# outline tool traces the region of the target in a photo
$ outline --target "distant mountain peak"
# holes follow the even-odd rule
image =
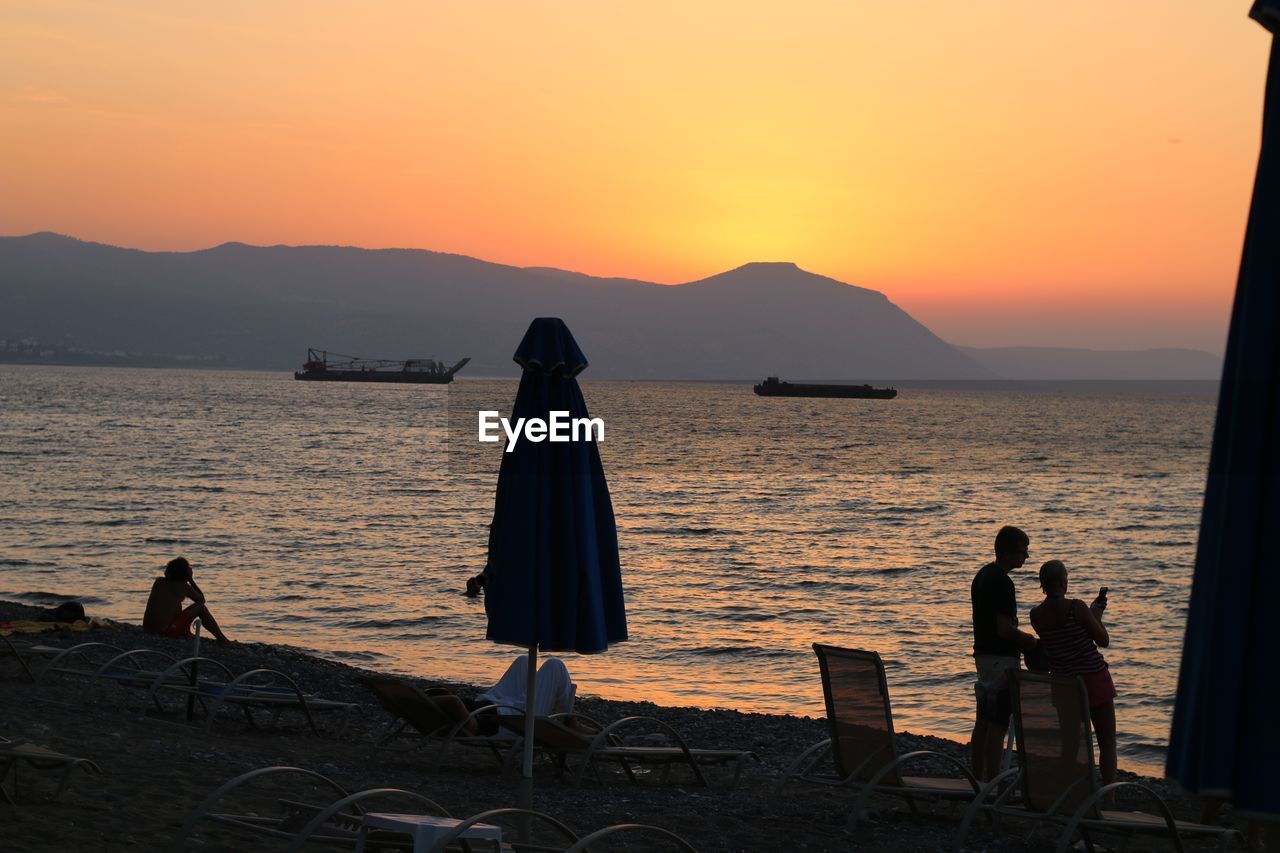
[[[701,288],[731,288],[759,295],[771,293],[795,293],[798,288],[833,290],[839,288],[842,293],[853,291],[887,300],[881,292],[851,284],[805,270],[793,262],[750,262],[738,267],[686,285]]]
[[[24,235],[17,235],[3,239],[20,240],[26,241],[32,245],[50,246],[55,245],[89,245],[89,242],[71,236],[49,231],[42,231]]]
[[[119,253],[124,252],[139,252],[140,250],[126,249],[109,244],[77,238],[72,236],[49,231],[43,231],[21,236],[0,236],[0,244],[28,247],[40,252],[56,254],[62,252],[75,254],[103,250]]]

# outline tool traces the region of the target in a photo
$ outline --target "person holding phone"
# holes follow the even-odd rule
[[[1109,668],[1098,648],[1109,646],[1109,635],[1101,620],[1107,605],[1108,587],[1102,587],[1092,603],[1087,607],[1081,599],[1067,599],[1068,573],[1063,561],[1051,560],[1040,566],[1039,580],[1046,599],[1030,611],[1030,622],[1040,638],[1040,648],[1045,652],[1051,673],[1056,676],[1078,676],[1084,681],[1088,697],[1089,710],[1099,751],[1099,766],[1104,786],[1115,781],[1117,764],[1116,725],[1114,702],[1116,692]]]

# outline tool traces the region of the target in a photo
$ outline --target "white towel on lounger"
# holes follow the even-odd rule
[[[567,713],[572,711],[577,690],[563,662],[556,658],[546,658],[537,672],[533,708],[536,715],[545,716],[555,713]],[[504,674],[494,686],[477,697],[482,703],[513,707],[499,707],[498,714],[517,714],[522,712],[516,709],[524,708],[527,678],[528,655],[520,655],[513,661]]]

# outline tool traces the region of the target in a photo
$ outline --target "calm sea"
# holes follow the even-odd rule
[[[895,401],[762,399],[736,384],[594,382],[582,381],[588,405],[607,424],[602,453],[616,511],[632,639],[599,656],[566,659],[583,692],[664,703],[820,715],[824,712],[813,641],[878,650],[885,659],[898,728],[967,739],[972,702],[968,588],[1000,525],[1013,522],[1030,532],[1032,559],[1015,577],[1022,611],[1038,602],[1035,566],[1052,557],[1067,562],[1075,595],[1086,598],[1108,585],[1122,766],[1150,770],[1162,763],[1176,678],[1215,402],[1214,384],[1143,385],[1082,383],[906,386]],[[500,447],[475,441],[477,409],[510,410],[515,380],[468,380],[447,388],[294,382],[288,374],[0,366],[0,597],[39,603],[77,597],[95,614],[139,622],[150,581],[172,555],[188,556],[226,631],[240,639],[290,643],[378,669],[482,683],[496,679],[514,650],[486,643],[483,603],[460,595],[466,578],[482,568]]]

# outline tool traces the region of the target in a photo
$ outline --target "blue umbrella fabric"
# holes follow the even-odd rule
[[[597,653],[628,637],[614,514],[598,450],[594,441],[535,442],[521,436],[502,455],[496,492],[485,597],[489,640],[523,646],[529,650],[526,688],[524,749],[519,804],[526,809],[532,808],[532,779],[534,707],[538,650]],[[589,364],[566,325],[559,318],[537,318],[532,322],[513,358],[524,369],[509,421],[537,418],[550,422],[552,412],[567,412],[570,419],[590,417],[575,377]],[[521,828],[521,837],[527,840],[528,826]]]
[[[1280,38],[1280,0],[1262,0],[1250,13],[1273,33],[1260,154],[1230,328],[1214,434],[1166,772],[1188,790],[1232,800],[1235,809],[1259,815],[1280,816],[1280,734],[1274,722],[1280,711],[1280,658],[1273,611],[1280,598],[1280,572],[1272,539],[1280,528]]]
[[[614,513],[597,445],[591,441],[533,442],[521,435],[510,452],[503,452],[497,485],[485,599],[489,640],[545,651],[601,652],[628,637]],[[537,318],[531,324],[513,358],[524,369],[510,419],[514,425],[521,418],[549,419],[552,411],[567,411],[570,418],[590,417],[576,377],[589,364],[566,325],[558,318]]]

